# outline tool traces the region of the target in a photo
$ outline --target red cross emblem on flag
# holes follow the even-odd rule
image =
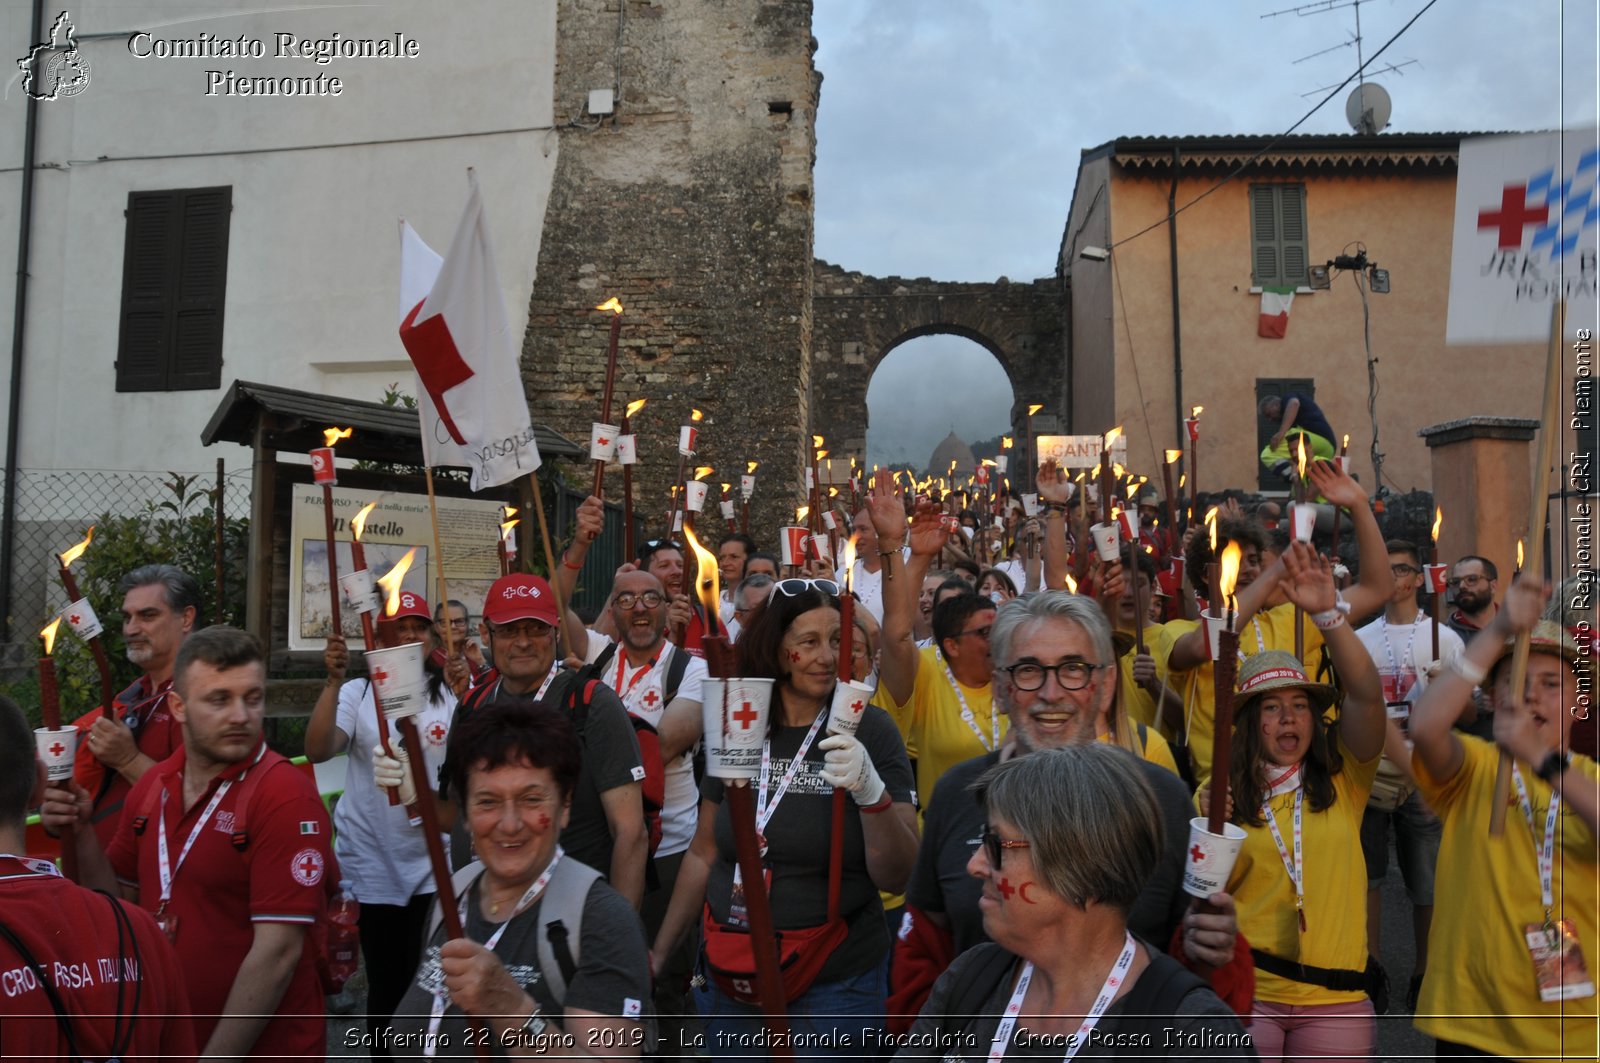
[[[759,716],[750,702],[746,701],[732,714],[733,719],[739,722],[742,730],[749,730],[751,725]]]
[[[471,379],[475,373],[461,355],[442,314],[437,314],[419,323],[415,320],[426,300],[422,300],[410,311],[400,328],[401,339],[416,368],[419,377],[451,439],[459,446],[468,446],[467,441],[456,425],[445,401],[445,393]]]
[[[1501,249],[1516,249],[1521,247],[1525,228],[1530,225],[1541,225],[1548,221],[1549,205],[1531,207],[1526,203],[1527,185],[1508,185],[1503,188],[1501,204],[1499,211],[1483,210],[1478,214],[1478,229],[1497,229],[1497,246]]]

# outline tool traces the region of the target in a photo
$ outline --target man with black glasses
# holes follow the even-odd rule
[[[1447,581],[1457,607],[1445,622],[1464,641],[1469,640],[1493,620],[1498,610],[1495,599],[1498,588],[1498,576],[1496,567],[1492,561],[1477,555],[1466,555],[1455,563]]]

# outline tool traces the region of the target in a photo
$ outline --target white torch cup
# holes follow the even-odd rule
[[[635,434],[618,435],[616,442],[616,460],[623,465],[632,465],[637,463],[637,438]]]
[[[1293,503],[1290,508],[1294,541],[1305,543],[1311,543],[1316,525],[1317,513],[1315,506],[1304,503]]]
[[[1097,523],[1091,526],[1090,532],[1100,560],[1111,563],[1119,558],[1119,526],[1115,523],[1107,524]]]
[[[832,562],[829,540],[827,535],[811,535],[812,549],[816,557],[828,562]]]
[[[767,678],[744,678],[722,679],[706,678],[703,682],[702,712],[706,772],[711,777],[726,780],[755,780],[758,775],[763,741],[766,736],[774,680]]]
[[[685,505],[690,512],[698,513],[702,511],[709,487],[705,482],[692,480],[685,483]]]
[[[744,501],[749,501],[752,496],[755,485],[755,476],[750,474],[740,474],[740,493]]]
[[[396,647],[373,650],[366,653],[368,671],[386,718],[392,721],[415,715],[422,709],[426,695],[426,679],[424,667],[424,647],[422,643],[407,643]]]
[[[1185,854],[1183,889],[1191,895],[1204,899],[1226,888],[1228,879],[1246,836],[1243,829],[1231,823],[1224,823],[1224,835],[1212,834],[1208,829],[1208,820],[1205,816],[1191,819],[1190,843]]]
[[[590,459],[609,462],[615,458],[617,441],[620,430],[619,426],[598,422],[591,422]]]
[[[832,510],[824,510],[821,515],[822,522],[826,530],[837,530],[838,525],[836,516]]]
[[[369,569],[361,569],[339,575],[339,582],[344,600],[355,613],[377,612],[381,606],[374,581]]]
[[[804,564],[806,559],[805,543],[808,536],[808,529],[802,526],[786,526],[781,529],[781,563],[785,566],[795,566]]]
[[[1025,516],[1031,518],[1037,516],[1039,511],[1039,497],[1037,493],[1022,493],[1020,496],[1022,503]]]
[[[852,681],[839,680],[835,688],[827,728],[829,734],[855,735],[863,715],[875,692],[874,688]]]
[[[1227,625],[1224,617],[1214,616],[1208,612],[1202,612],[1201,617],[1207,636],[1211,661],[1220,660],[1221,652],[1221,645],[1220,636]]]
[[[1350,457],[1347,455],[1337,455],[1335,459],[1338,468],[1340,472],[1346,475],[1350,474]]]
[[[78,736],[77,728],[60,729],[36,728],[34,732],[38,758],[45,765],[47,781],[54,783],[66,780],[72,776]]]
[[[731,521],[735,519],[735,503],[730,499],[722,499],[719,504],[722,517],[726,520]]]
[[[61,615],[67,622],[70,629],[81,639],[87,641],[103,633],[103,627],[87,598],[81,598],[69,605]]]
[[[1447,571],[1449,566],[1442,564],[1428,564],[1424,566],[1431,593],[1444,594],[1447,589]]]
[[[1124,538],[1133,543],[1138,543],[1140,535],[1140,518],[1137,509],[1130,508],[1123,511],[1119,514],[1119,520]]]

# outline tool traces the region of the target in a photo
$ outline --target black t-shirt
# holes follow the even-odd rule
[[[536,1001],[542,1014],[557,1028],[566,1008],[577,1008],[605,1015],[641,1018],[649,993],[648,957],[641,922],[629,902],[604,882],[596,880],[585,899],[575,975],[567,987],[565,1001],[557,1001],[542,974],[536,941],[542,931],[542,898],[512,920],[493,951],[520,986]],[[422,1058],[422,1036],[428,1029],[435,989],[444,985],[438,957],[446,932],[441,924],[432,937],[417,972],[397,1008],[389,1031],[394,1058]],[[437,1053],[438,1058],[472,1058],[474,1049],[464,1013],[452,1004],[441,1019]],[[479,942],[487,941],[500,926],[482,917],[479,906],[479,881],[467,893],[466,937]],[[624,1034],[643,1044],[645,1029],[642,1022],[636,1033]],[[494,1036],[488,1036],[497,1056],[505,1054]]]
[[[823,925],[827,919],[828,875],[833,787],[820,776],[826,752],[817,747],[827,736],[825,722],[763,832],[768,842],[767,864],[771,873],[770,897],[775,929],[799,929]],[[847,796],[845,807],[840,898],[840,914],[851,924],[848,938],[819,971],[817,984],[858,976],[883,960],[890,947],[879,894],[868,873],[860,807]],[[868,706],[857,733],[893,801],[910,803],[914,779],[899,730],[884,709]],[[723,798],[723,781],[708,777],[702,784],[702,797],[719,804],[715,825],[717,857],[710,870],[706,897],[714,919],[727,922],[736,855],[730,817]],[[809,727],[780,727],[772,732],[769,801],[802,742]],[[759,792],[752,782],[752,796]]]
[[[1293,392],[1284,394],[1282,400],[1285,406],[1292,400],[1298,400],[1300,405],[1290,429],[1299,428],[1317,435],[1331,442],[1337,442],[1334,432],[1324,413],[1311,397],[1302,393]]]
[[[571,798],[571,812],[568,825],[561,834],[560,843],[567,854],[609,876],[613,841],[601,797],[606,790],[642,781],[644,772],[638,742],[624,706],[611,689],[599,682],[592,692],[580,741],[582,749],[580,773]],[[471,709],[459,705],[452,720],[452,735],[466,712],[478,711],[498,703],[534,703],[532,695],[516,695],[497,689]],[[564,671],[551,685],[541,703],[565,714],[565,702],[578,674]],[[462,868],[472,859],[463,813],[451,835],[453,867]],[[457,795],[458,802],[464,801],[464,795]],[[446,793],[441,780],[441,796]]]
[[[926,814],[917,859],[906,893],[907,902],[925,911],[942,912],[948,917],[957,955],[988,939],[978,905],[982,884],[965,870],[986,823],[982,809],[968,787],[999,760],[998,751],[957,764],[942,776]],[[1162,855],[1129,914],[1128,927],[1138,936],[1163,949],[1188,906],[1188,895],[1182,891],[1183,861],[1193,809],[1184,784],[1168,770],[1140,758],[1139,764],[1155,793],[1162,814],[1163,840]]]

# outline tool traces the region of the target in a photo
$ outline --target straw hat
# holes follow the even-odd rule
[[[1558,655],[1569,664],[1575,663],[1582,654],[1575,640],[1569,632],[1554,621],[1541,619],[1533,627],[1530,638],[1530,653],[1542,653]],[[1495,661],[1488,670],[1491,676],[1496,669],[1513,651],[1516,640],[1514,636],[1504,642]]]
[[[1235,718],[1259,697],[1274,690],[1291,689],[1303,690],[1314,704],[1319,716],[1338,701],[1339,693],[1335,687],[1310,681],[1301,663],[1292,653],[1268,649],[1248,657],[1239,665]]]

